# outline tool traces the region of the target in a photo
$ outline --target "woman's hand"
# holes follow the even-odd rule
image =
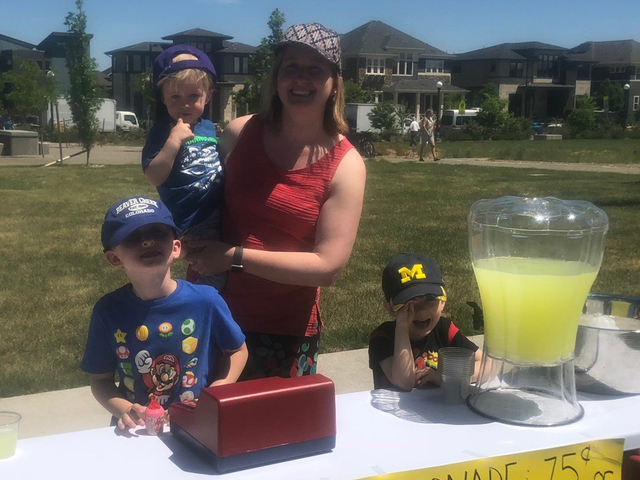
[[[189,253],[185,256],[185,260],[190,263],[193,270],[202,275],[215,275],[220,274],[230,269],[232,264],[233,255],[235,248],[225,243],[211,239],[201,238],[196,239],[186,239]]]

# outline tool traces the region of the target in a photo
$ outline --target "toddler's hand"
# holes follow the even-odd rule
[[[194,135],[190,125],[186,123],[179,117],[177,121],[173,127],[170,134],[170,138],[177,142],[181,145],[184,145],[188,141],[193,139]]]
[[[145,413],[146,407],[136,403],[134,403],[128,411],[123,412],[118,421],[118,426],[121,430],[125,430],[127,428],[134,428],[137,426],[145,426]]]

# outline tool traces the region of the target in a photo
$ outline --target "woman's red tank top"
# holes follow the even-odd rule
[[[344,155],[353,147],[345,138],[315,163],[296,170],[281,170],[268,159],[263,142],[263,118],[257,115],[248,121],[226,164],[225,193],[222,227],[222,238],[226,243],[265,251],[310,252],[314,246],[317,222],[321,207],[328,197],[331,181]],[[234,318],[243,331],[300,336],[316,335],[320,326],[319,303],[319,288],[278,283],[245,273],[229,273],[228,282],[222,294],[229,306]]]

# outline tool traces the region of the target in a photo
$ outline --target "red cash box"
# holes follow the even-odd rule
[[[206,388],[202,391],[195,407],[179,403],[170,405],[170,430],[175,437],[200,453],[221,473],[327,452],[335,448],[336,424],[335,401],[335,387],[331,380],[320,374],[301,377],[285,378],[266,378]]]

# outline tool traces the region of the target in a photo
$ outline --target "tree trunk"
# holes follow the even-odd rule
[[[86,154],[87,152],[87,157],[86,166],[88,167],[90,165],[90,161],[89,161],[91,149],[89,148],[88,147]]]

